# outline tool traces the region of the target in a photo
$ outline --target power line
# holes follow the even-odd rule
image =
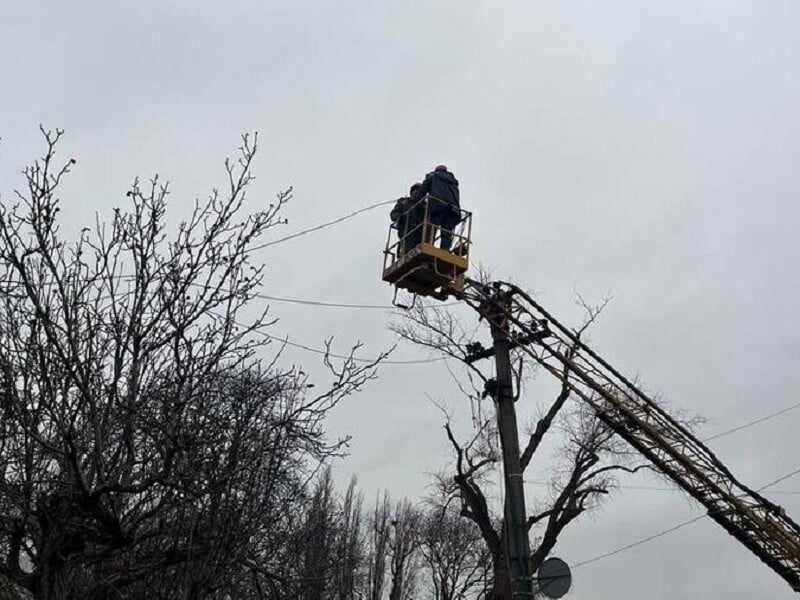
[[[642,539],[619,548],[584,561],[577,563],[572,566],[573,569],[605,559],[664,536],[696,522],[706,517],[705,513],[700,515],[669,528]]]
[[[358,309],[395,310],[399,307],[389,304],[352,303],[348,302],[318,300],[277,296],[255,292],[251,297],[277,302],[323,307]],[[113,299],[117,297],[124,297],[133,295],[133,290],[127,291],[117,291],[114,296],[110,295],[101,296],[100,299]],[[117,280],[130,280],[135,279],[135,275],[129,275],[119,274],[110,278]],[[207,288],[205,284],[188,282],[188,286],[199,288]],[[36,285],[47,286],[55,286],[55,281],[40,282]],[[453,306],[461,303],[457,302],[444,302],[439,306]],[[13,281],[13,283],[23,283],[20,281]],[[227,289],[221,291],[231,292]]]
[[[272,335],[262,331],[256,331],[263,337],[316,354],[329,356],[335,358],[365,363],[375,362],[375,359],[343,355],[330,352],[326,350],[290,341],[286,338]],[[446,360],[445,356],[426,359],[398,360],[381,360],[379,364],[404,365],[425,364]],[[389,305],[359,305],[332,303],[324,303],[325,306],[338,306],[350,308],[395,308]],[[255,293],[253,297],[271,300],[279,300],[302,303],[312,303],[312,301],[275,297],[263,294]],[[118,292],[114,295],[104,296],[105,299],[113,300],[118,298],[133,295],[132,291]],[[232,320],[233,323],[241,327],[249,327],[240,321]],[[190,284],[194,287],[204,287],[200,284]],[[130,276],[118,276],[118,278],[128,277]]]
[[[594,557],[578,563],[574,564],[572,568],[577,568],[615,555],[669,534],[707,517],[707,514],[702,514],[680,523],[647,537],[611,551]],[[757,491],[762,492],[775,485],[799,474],[800,474],[800,468],[784,475],[761,487]]]
[[[265,248],[297,238],[342,222],[363,213],[386,205],[393,204],[396,200],[389,200],[372,204],[335,219],[275,240],[251,247],[250,250],[257,250]]]
[[[616,489],[644,490],[649,491],[653,491],[674,492],[679,491],[680,488],[676,488],[653,486],[625,485],[616,485]],[[794,495],[800,495],[800,490],[771,490],[769,494]],[[525,483],[534,485],[545,486],[550,486],[551,482],[539,480],[534,480],[524,479]]]
[[[388,304],[351,303],[346,302],[315,300],[277,296],[257,292],[252,294],[252,297],[277,302],[289,303],[322,307],[333,307],[337,308],[394,310],[398,307]],[[113,294],[106,294],[98,297],[97,299],[113,300],[122,297],[129,297],[136,293],[132,290],[123,291],[118,290]],[[109,277],[115,280],[131,280],[136,279],[134,275],[117,274]],[[37,285],[44,287],[51,287],[56,285],[55,281],[48,281],[46,282],[38,282]],[[196,288],[207,288],[206,284],[198,283],[188,282],[188,286]],[[457,302],[445,303],[444,306],[458,304]],[[230,289],[224,289],[220,291],[230,293]],[[12,283],[20,284],[23,282],[14,280]]]
[[[255,292],[251,297],[277,302],[323,307],[358,309],[395,310],[399,307],[389,304],[352,303],[348,302],[317,300],[279,296]],[[109,294],[99,297],[99,299],[113,299],[119,297],[127,297],[134,294],[133,290],[126,291],[116,291],[114,295]],[[136,279],[134,275],[117,274],[109,278],[116,280],[131,280]],[[205,284],[188,282],[188,286],[198,288],[207,288]],[[51,287],[57,284],[53,281],[36,283],[38,285]],[[442,303],[441,306],[451,306],[459,304],[459,302]],[[20,284],[23,282],[15,280],[11,282]],[[227,288],[220,291],[231,292]]]
[[[397,308],[392,305],[380,304],[369,304],[355,303],[339,302],[315,300],[303,299],[275,296],[264,294],[256,294],[255,296],[259,298],[273,301],[297,304],[322,307],[348,308],[359,309],[370,309],[391,310]]]
[[[578,563],[572,566],[575,568],[601,560],[615,555],[669,534],[705,518],[705,513],[691,519],[682,522],[648,537]],[[709,437],[705,441],[713,440],[756,425],[800,407],[800,402],[760,418],[743,424]],[[762,492],[800,473],[800,468],[776,479],[762,487],[757,491]],[[620,488],[629,489],[667,491],[675,492],[673,488],[649,486],[619,486]],[[769,493],[775,494],[798,495],[800,491],[791,491],[775,490]],[[549,485],[549,482],[526,480],[526,482],[538,485]]]
[[[399,308],[393,305],[383,304],[356,303],[340,302],[283,297],[257,293],[253,296],[263,299],[274,301],[321,307],[347,308],[354,309],[368,309],[395,310]],[[458,302],[448,302],[440,304],[440,306],[453,306],[461,303]]]
[[[764,486],[757,491],[761,492],[764,491],[773,486],[799,474],[800,474],[800,468],[795,470],[783,476],[782,476],[775,480]]]
[[[372,204],[337,218],[294,233],[272,241],[250,247],[247,251],[254,251],[292,240],[343,222],[361,214],[396,202],[391,200]],[[275,296],[264,294],[254,294],[255,297],[280,302],[290,303],[313,306],[338,308],[392,310],[396,309],[394,305],[384,304],[356,303],[305,299]],[[113,279],[134,279],[136,275],[130,274],[116,274]],[[448,306],[459,304],[456,302],[442,304]],[[44,285],[52,285],[52,282],[45,282]],[[201,284],[190,284],[194,286],[201,286]]]
[[[332,353],[325,350],[290,341],[288,339],[275,336],[262,331],[258,331],[259,334],[276,342],[317,354],[322,355],[326,355],[335,358],[347,360],[352,360],[356,362],[370,363],[377,361],[374,359],[364,358]],[[408,360],[381,360],[379,364],[405,365],[418,364],[426,364],[445,360],[445,356],[436,358]]]
[[[791,411],[800,408],[800,402],[797,403],[773,413],[771,413],[760,418],[722,432],[716,434],[703,440],[705,442],[711,441],[749,427],[766,421]]]
[[[754,420],[750,421],[713,435],[703,440],[705,442],[720,438],[765,422],[794,410],[800,407],[800,402],[799,402]],[[619,489],[653,490],[651,491],[668,491],[672,492],[677,491],[675,488],[651,486],[619,485]],[[800,495],[800,490],[775,490],[770,492],[771,494]],[[549,486],[550,482],[538,480],[530,480],[526,479],[525,482],[535,485],[545,485]],[[782,481],[798,473],[793,472],[780,481]],[[775,481],[761,489],[765,489],[779,482]]]

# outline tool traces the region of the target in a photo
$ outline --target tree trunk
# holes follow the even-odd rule
[[[491,600],[513,600],[511,581],[511,574],[508,569],[509,565],[506,554],[502,552],[493,558],[493,564],[494,578],[491,591],[488,597]]]
[[[64,600],[69,597],[69,586],[66,584],[67,580],[67,566],[63,560],[51,560],[46,565],[42,565],[41,570],[37,577],[36,588],[36,597],[42,600]]]
[[[403,588],[403,575],[402,570],[394,575],[392,579],[392,584],[390,592],[390,600],[401,600],[402,596]]]

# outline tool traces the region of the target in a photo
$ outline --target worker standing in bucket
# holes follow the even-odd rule
[[[415,183],[410,187],[409,196],[398,198],[389,216],[397,229],[399,242],[399,254],[404,254],[418,246],[422,238],[421,224],[424,217],[424,209],[419,202],[422,197],[421,191],[422,183]]]
[[[433,197],[428,206],[429,222],[440,229],[440,248],[449,251],[452,245],[453,232],[460,220],[460,198],[458,181],[445,165],[438,165],[434,170],[426,175],[421,187],[421,196],[429,195]],[[426,241],[432,241],[436,230],[432,227],[430,231],[426,232]]]

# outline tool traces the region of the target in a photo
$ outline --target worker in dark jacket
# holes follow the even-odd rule
[[[409,194],[408,225],[408,247],[407,251],[416,247],[422,242],[422,225],[424,218],[424,205],[420,202],[424,195],[422,192],[422,184],[418,182],[410,187]]]
[[[405,254],[405,246],[407,242],[406,238],[408,233],[408,217],[407,213],[409,208],[409,196],[398,198],[393,208],[390,213],[390,218],[397,232],[398,238],[398,256]]]
[[[420,191],[423,195],[428,194],[436,199],[429,202],[429,220],[432,225],[440,228],[440,247],[445,250],[450,250],[452,244],[453,232],[460,220],[460,198],[458,181],[445,165],[439,165],[432,172],[427,174]],[[427,239],[432,239],[435,231],[427,232]]]
[[[398,232],[399,246],[399,255],[404,254],[419,245],[422,233],[420,228],[422,217],[418,202],[421,197],[419,191],[422,186],[420,183],[415,183],[409,190],[409,196],[400,198],[396,201],[395,205],[390,213],[390,217],[394,225]]]

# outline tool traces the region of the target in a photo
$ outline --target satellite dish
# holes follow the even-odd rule
[[[556,599],[563,597],[569,591],[571,584],[571,572],[567,563],[557,557],[553,557],[545,560],[539,569],[538,576],[539,589],[547,598]]]

